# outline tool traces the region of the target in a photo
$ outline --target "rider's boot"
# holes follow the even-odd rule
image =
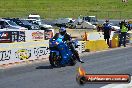
[[[84,63],[82,60],[82,58],[81,60],[77,51],[74,52],[74,53],[76,57],[79,62]]]

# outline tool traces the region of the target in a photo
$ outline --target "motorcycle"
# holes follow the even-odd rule
[[[51,65],[51,66],[56,67],[64,66],[69,65],[74,66],[76,63],[76,57],[75,56],[70,49],[66,42],[63,41],[64,36],[60,36],[62,37],[59,37],[56,39],[51,38],[49,41],[49,46],[50,50],[49,61]]]

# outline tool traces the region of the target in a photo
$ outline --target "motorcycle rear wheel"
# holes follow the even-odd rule
[[[76,59],[73,55],[71,58],[70,65],[73,66],[76,64]]]

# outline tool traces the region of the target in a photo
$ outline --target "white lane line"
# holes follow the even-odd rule
[[[132,75],[131,77],[131,82],[127,84],[109,84],[102,87],[100,88],[132,88]]]

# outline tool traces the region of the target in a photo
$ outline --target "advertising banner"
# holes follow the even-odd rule
[[[14,41],[19,42],[25,42],[25,31],[19,31],[13,30],[15,31],[0,31],[0,43],[7,43],[16,42]]]
[[[49,45],[48,41],[42,41],[44,42],[40,41],[42,42],[38,41],[33,41],[35,42],[24,42],[20,43],[22,42],[15,43],[11,43],[3,45],[4,44],[0,44],[0,47],[2,47],[0,51],[0,65],[5,64],[13,63],[18,62],[33,60],[38,59],[47,58],[49,55],[49,51],[48,46],[49,48],[48,44]]]
[[[41,41],[44,40],[44,30],[26,30],[25,33],[26,38],[25,36],[25,40],[26,39],[25,41]]]
[[[7,31],[0,31],[0,42],[1,42],[4,43],[2,42],[8,43],[6,42],[11,42],[11,32]]]

